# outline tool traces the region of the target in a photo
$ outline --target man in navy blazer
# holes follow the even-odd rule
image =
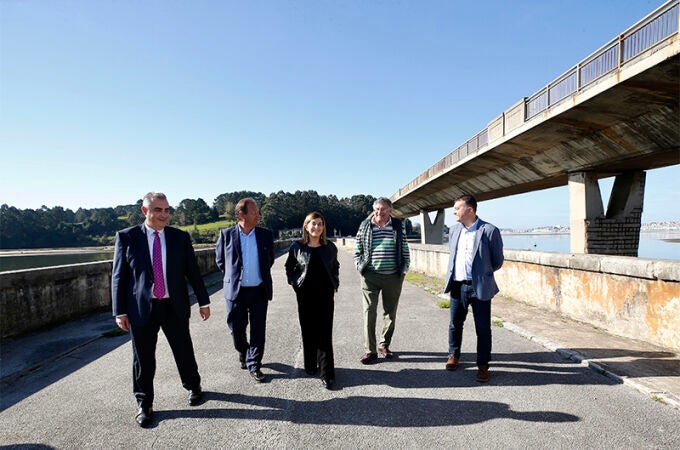
[[[445,368],[454,371],[458,365],[461,352],[463,329],[468,310],[468,306],[472,306],[477,338],[477,381],[486,383],[489,378],[489,363],[491,359],[491,300],[499,291],[493,273],[502,266],[504,260],[502,239],[499,230],[493,225],[482,220],[476,215],[477,203],[473,195],[462,195],[456,199],[453,209],[458,223],[451,228],[449,235],[450,255],[447,272],[447,280],[444,292],[450,295],[449,355]]]
[[[133,391],[139,407],[135,422],[144,427],[151,425],[154,394],[153,380],[156,367],[155,352],[159,328],[163,330],[173,353],[183,387],[190,391],[189,404],[193,406],[202,400],[201,380],[195,357],[189,329],[190,301],[187,285],[187,280],[191,285],[200,305],[200,316],[204,321],[210,317],[209,296],[203,282],[188,233],[166,225],[170,217],[168,200],[164,194],[151,192],[144,196],[141,209],[146,218],[143,224],[119,231],[116,236],[112,276],[112,306],[117,325],[124,331],[130,331],[133,351]]]
[[[224,272],[223,291],[227,309],[227,323],[232,334],[234,346],[238,353],[242,369],[248,369],[251,377],[257,382],[263,382],[265,378],[261,368],[265,345],[266,319],[268,303],[273,297],[271,270],[275,257],[273,235],[270,230],[257,226],[260,216],[257,204],[253,198],[243,198],[236,204],[235,211],[238,223],[231,227],[221,230],[216,246],[216,262],[219,269]],[[245,331],[250,323],[250,335],[248,339]]]

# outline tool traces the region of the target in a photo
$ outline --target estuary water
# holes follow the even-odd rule
[[[113,258],[112,250],[80,249],[68,249],[66,250],[17,251],[6,251],[0,252],[0,272],[24,269],[109,260]],[[566,233],[543,233],[535,234],[502,232],[504,247],[511,249],[558,252],[568,253],[570,249],[570,236]],[[644,258],[680,260],[680,230],[667,231],[641,232],[638,257]]]
[[[544,233],[531,234],[527,233],[508,233],[502,232],[502,236],[505,248],[524,250],[559,252],[567,253],[570,252],[570,235],[567,233],[556,233],[552,234]],[[642,232],[640,236],[640,240],[638,252],[638,257],[643,258],[680,260],[680,230]]]

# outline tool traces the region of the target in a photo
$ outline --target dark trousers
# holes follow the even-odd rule
[[[268,303],[262,285],[255,287],[241,287],[235,301],[226,300],[227,312],[227,323],[231,332],[235,349],[244,357],[249,371],[260,369],[265,347],[266,321]],[[250,339],[247,338],[246,330],[250,324]]]
[[[463,327],[468,311],[468,306],[472,306],[476,334],[477,336],[477,366],[488,366],[491,356],[492,339],[491,326],[491,300],[483,301],[478,299],[475,295],[473,287],[459,282],[454,281],[451,291],[450,306],[449,347],[449,354],[460,357],[462,343]]]
[[[150,319],[147,324],[143,325],[130,324],[130,330],[133,353],[133,391],[139,407],[148,408],[152,407],[154,398],[154,387],[153,382],[156,369],[156,362],[155,353],[159,330],[162,329],[172,351],[179,373],[182,385],[185,389],[190,390],[199,387],[201,379],[199,374],[190,333],[188,317],[184,318],[178,317],[173,309],[169,299],[161,300],[153,299]]]
[[[297,292],[298,313],[301,329],[304,363],[305,371],[310,374],[316,373],[318,368],[320,377],[327,380],[335,380],[334,357],[332,345],[332,331],[334,311],[334,296],[332,288],[327,292],[312,292],[303,288]]]

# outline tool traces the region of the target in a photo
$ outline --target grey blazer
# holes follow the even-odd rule
[[[472,285],[477,298],[484,301],[489,300],[499,292],[493,273],[500,268],[504,262],[503,249],[503,244],[500,232],[494,225],[479,219],[479,226],[475,234],[473,251],[472,274]],[[450,254],[447,272],[447,280],[444,292],[447,293],[451,291],[458,240],[463,227],[462,223],[458,223],[451,228],[449,235],[449,244]]]

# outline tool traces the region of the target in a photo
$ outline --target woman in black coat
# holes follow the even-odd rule
[[[296,292],[299,319],[301,328],[305,372],[310,375],[319,374],[324,388],[333,389],[335,381],[334,360],[332,345],[332,328],[334,309],[334,295],[339,285],[339,263],[337,257],[337,247],[326,239],[326,224],[323,215],[317,211],[306,215],[303,226],[303,238],[291,245],[285,265],[288,282]]]

